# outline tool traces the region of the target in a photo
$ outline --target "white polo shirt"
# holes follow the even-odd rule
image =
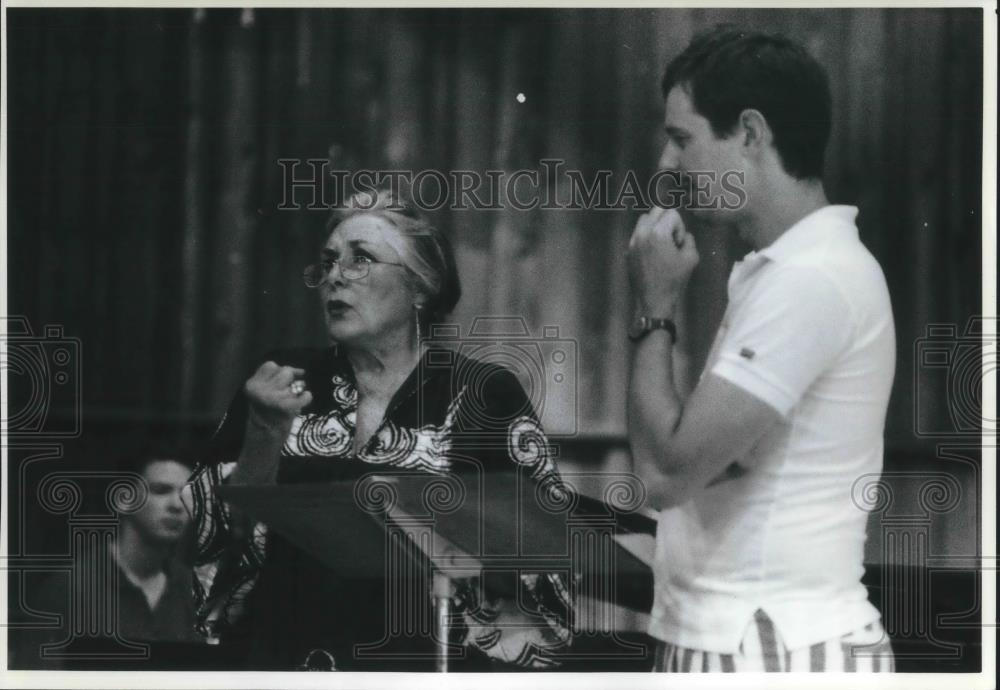
[[[650,635],[681,646],[720,653],[736,653],[746,627],[759,607],[771,618],[787,648],[796,649],[844,634],[879,619],[861,582],[867,512],[852,499],[852,485],[865,475],[881,473],[884,424],[895,364],[895,333],[888,291],[880,265],[858,239],[855,206],[827,206],[798,221],[767,248],[749,254],[734,266],[729,281],[729,304],[705,368],[771,405],[783,418],[740,463],[749,470],[740,477],[709,486],[683,505],[660,512],[655,563],[656,594],[651,615]]]

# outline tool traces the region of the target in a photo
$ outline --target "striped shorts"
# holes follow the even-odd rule
[[[757,610],[736,654],[723,654],[686,648],[660,641],[656,648],[653,672],[890,672],[894,672],[894,658],[889,639],[879,621],[842,636],[797,649],[787,649],[770,619],[762,610]]]

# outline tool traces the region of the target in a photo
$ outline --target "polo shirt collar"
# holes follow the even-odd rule
[[[858,211],[858,207],[846,205],[827,205],[807,215],[794,224],[769,246],[756,253],[777,263],[800,253],[805,249],[815,245],[817,232],[827,233],[832,232],[849,233],[849,237],[856,239],[858,234],[855,222]]]

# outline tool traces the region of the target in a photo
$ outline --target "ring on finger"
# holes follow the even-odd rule
[[[306,389],[306,385],[304,381],[300,380],[296,380],[290,384],[289,388],[293,395],[297,396],[302,394]]]

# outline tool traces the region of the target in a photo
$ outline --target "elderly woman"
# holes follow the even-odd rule
[[[343,579],[262,525],[249,524],[215,495],[219,484],[255,484],[329,481],[340,467],[361,461],[374,469],[407,469],[436,474],[456,472],[460,456],[488,471],[525,471],[537,482],[558,485],[558,475],[533,409],[515,376],[503,368],[454,355],[449,366],[427,366],[430,351],[421,339],[430,325],[443,319],[459,301],[460,287],[453,254],[446,238],[407,204],[383,192],[354,199],[331,219],[319,262],[305,269],[303,281],[319,295],[332,348],[278,353],[260,365],[239,392],[214,437],[211,452],[192,478],[194,513],[199,535],[196,581],[204,630],[247,660],[247,668],[282,670],[335,665],[341,670],[422,668],[419,663],[401,666],[390,659],[429,658],[418,639],[366,663],[352,651],[355,644],[377,642],[385,635],[387,613],[386,583]],[[504,667],[543,668],[556,665],[559,650],[568,645],[570,604],[563,579],[553,574],[522,574],[514,578],[503,599],[489,585],[491,575],[454,582],[452,643],[465,646],[462,657]],[[409,599],[429,607],[429,592],[410,591]]]

